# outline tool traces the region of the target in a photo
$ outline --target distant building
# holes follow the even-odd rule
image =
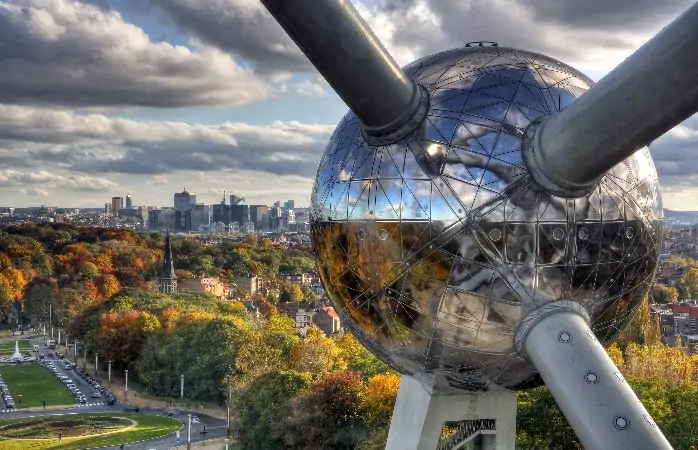
[[[237,277],[233,280],[238,290],[242,290],[245,294],[254,295],[258,292],[259,286],[259,281],[256,275],[252,275],[245,277]]]
[[[323,307],[318,309],[312,318],[312,322],[328,336],[333,335],[339,332],[341,328],[341,324],[340,319],[333,307]]]
[[[218,298],[224,298],[224,293],[225,287],[218,277],[194,277],[180,280],[178,287],[180,292],[186,291],[188,292],[205,293],[210,294]]]
[[[118,217],[121,210],[124,206],[124,199],[121,197],[113,197],[112,199],[111,208],[111,212],[113,216]]]
[[[166,235],[165,244],[164,261],[163,272],[159,280],[159,292],[164,293],[172,293],[177,292],[177,279],[175,275],[173,261],[170,239],[169,230],[168,230]]]
[[[104,214],[109,215],[111,212],[111,204],[109,203],[105,203],[104,208]]]
[[[185,220],[187,211],[194,210],[196,202],[196,195],[190,193],[184,188],[182,192],[174,194],[175,225],[175,231],[190,231],[186,227]]]
[[[126,202],[125,207],[126,209],[130,209],[133,207],[132,203],[132,199],[130,195],[131,194],[127,194],[126,198]]]

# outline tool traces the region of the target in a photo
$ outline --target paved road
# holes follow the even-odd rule
[[[74,370],[67,370],[65,367],[65,359],[59,359],[57,356],[51,357],[46,356],[45,361],[52,361],[54,365],[59,371],[62,374],[68,376],[87,398],[87,403],[104,403],[104,398],[90,398],[91,394],[95,391],[93,387],[79,376]],[[40,340],[32,340],[31,343],[39,345],[40,349],[39,353],[46,355],[50,352],[54,353],[58,350],[51,350],[44,347]]]

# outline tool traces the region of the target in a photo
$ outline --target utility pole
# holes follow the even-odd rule
[[[87,349],[85,344],[83,343],[84,354],[83,363],[83,369],[86,369],[87,355]]]
[[[51,339],[54,339],[54,331],[52,323],[52,304],[49,304],[49,325],[51,329]],[[60,342],[60,337],[59,340]]]

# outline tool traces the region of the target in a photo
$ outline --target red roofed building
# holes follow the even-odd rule
[[[339,332],[341,327],[340,318],[333,307],[323,307],[318,309],[312,317],[312,322],[328,336],[333,335]]]

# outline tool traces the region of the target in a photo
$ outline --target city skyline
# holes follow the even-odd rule
[[[65,0],[0,0],[0,39],[9,43],[0,50],[4,70],[0,77],[0,157],[5,164],[0,173],[0,196],[13,206],[48,204],[75,207],[100,207],[113,196],[132,193],[136,205],[170,205],[172,193],[190,185],[202,203],[218,203],[225,190],[260,204],[273,204],[281,193],[307,207],[317,163],[335,126],[347,109],[256,0],[224,0],[211,5],[184,0],[158,0],[146,6],[133,0],[115,0],[72,2]],[[374,0],[353,2],[401,65],[421,56],[477,40],[496,41],[502,45],[524,48],[556,57],[598,80],[690,4],[689,0],[672,2],[616,1],[590,5],[530,0],[516,4],[499,0],[486,3],[449,0]],[[698,210],[697,174],[689,159],[698,141],[698,120],[694,116],[657,141],[652,147],[664,193],[664,207],[676,210]],[[463,21],[475,16],[479,19],[464,27]]]

